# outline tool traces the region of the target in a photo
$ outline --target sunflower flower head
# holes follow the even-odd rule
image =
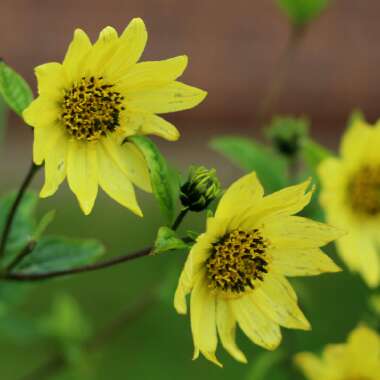
[[[210,170],[201,166],[195,166],[190,169],[188,179],[181,187],[181,192],[180,197],[182,205],[191,211],[198,212],[205,210],[209,205],[220,193],[220,183],[216,175],[215,169]]]
[[[360,325],[350,333],[347,343],[341,344],[332,344],[325,347],[321,358],[311,353],[306,352],[295,355],[295,363],[305,375],[308,380],[378,380],[380,375],[380,337],[378,333],[364,325]]]
[[[198,357],[200,352],[208,359],[221,366],[215,354],[219,337],[224,348],[238,361],[246,363],[246,358],[235,342],[236,324],[240,327],[250,340],[266,349],[273,350],[280,344],[281,338],[280,326],[308,330],[311,326],[297,304],[297,296],[285,276],[294,276],[317,275],[324,272],[336,272],[340,270],[319,248],[340,236],[341,232],[331,226],[293,215],[302,210],[310,201],[313,192],[309,189],[310,181],[286,188],[270,195],[264,196],[264,191],[255,173],[243,177],[237,181],[225,192],[218,205],[214,217],[208,218],[206,231],[199,237],[190,252],[180,277],[174,300],[174,306],[181,315],[187,313],[186,296],[191,293],[190,304],[191,327],[195,349],[194,358]]]
[[[54,62],[41,65],[35,69],[39,95],[23,113],[25,121],[34,128],[33,158],[37,166],[45,162],[45,182],[40,195],[46,197],[53,195],[66,177],[70,188],[76,196],[84,213],[89,214],[93,207],[99,186],[112,198],[138,215],[142,215],[136,199],[133,185],[151,193],[151,185],[147,165],[142,154],[136,146],[126,140],[129,136],[153,134],[174,142],[180,136],[174,125],[157,115],[193,108],[206,97],[206,92],[177,81],[184,71],[188,61],[186,55],[159,61],[138,62],[144,50],[147,40],[147,32],[143,21],[137,18],[132,20],[120,36],[114,28],[108,26],[101,31],[96,42],[92,44],[84,30],[77,29],[62,64]]]
[[[345,262],[351,270],[359,272],[370,287],[377,287],[380,283],[380,247],[379,243],[380,215],[380,122],[373,126],[369,125],[361,119],[356,118],[344,136],[341,145],[339,158],[329,158],[322,162],[318,170],[322,185],[321,203],[325,210],[329,222],[345,230],[349,233],[337,242],[338,251]]]

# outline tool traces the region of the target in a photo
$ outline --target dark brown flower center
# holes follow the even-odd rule
[[[85,140],[89,141],[96,140],[110,132],[115,131],[120,125],[120,112],[125,109],[122,104],[124,97],[118,92],[114,90],[114,85],[105,83],[103,77],[91,77],[89,78],[83,77],[80,82],[73,85],[70,89],[65,92],[62,104],[62,111],[61,118],[67,132],[79,140]]]
[[[268,261],[266,253],[267,243],[262,236],[259,230],[255,229],[247,232],[238,229],[228,233],[219,241],[213,244],[213,249],[211,254],[206,263],[207,273],[209,281],[210,287],[228,292],[239,293],[244,292],[247,288],[254,289],[256,281],[262,281],[265,275],[268,271]]]
[[[350,202],[354,210],[359,213],[371,216],[376,216],[380,214],[380,167],[370,166],[364,166],[355,174],[349,186],[349,191]]]

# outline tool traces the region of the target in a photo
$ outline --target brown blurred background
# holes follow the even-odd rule
[[[287,20],[277,7],[274,0],[238,1],[202,0],[106,0],[59,1],[45,0],[0,0],[0,56],[22,73],[35,88],[32,67],[48,61],[61,61],[75,27],[82,27],[95,39],[100,29],[111,24],[121,31],[132,17],[140,16],[146,21],[150,38],[143,59],[159,59],[186,53],[190,58],[190,65],[182,80],[209,90],[209,96],[202,105],[193,110],[168,116],[178,125],[182,133],[182,141],[166,148],[182,154],[194,152],[194,141],[199,143],[197,158],[205,156],[207,137],[220,132],[253,134],[258,130],[257,113],[273,77],[278,75],[279,65],[288,41],[290,29]],[[324,132],[332,146],[344,128],[346,119],[353,108],[360,107],[370,121],[378,118],[380,99],[379,82],[380,50],[377,45],[380,38],[379,20],[380,3],[373,0],[336,0],[312,25],[297,48],[285,78],[283,91],[271,113],[306,114],[312,119],[315,134]],[[25,127],[21,127],[20,122],[12,118],[12,127],[8,134],[13,147],[9,150],[11,160],[15,151],[30,151],[31,136]]]

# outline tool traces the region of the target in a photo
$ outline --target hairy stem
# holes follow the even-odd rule
[[[7,217],[4,229],[1,237],[0,246],[0,259],[4,255],[5,251],[6,244],[9,236],[16,213],[19,206],[25,193],[31,182],[34,176],[40,167],[32,163],[29,170],[20,187]]]

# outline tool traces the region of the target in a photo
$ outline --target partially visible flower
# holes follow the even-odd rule
[[[201,166],[199,167],[195,166],[191,168],[187,181],[181,186],[180,198],[182,205],[192,211],[197,212],[205,210],[209,205],[220,193],[220,183],[216,175],[215,169],[208,170],[207,168]]]
[[[112,198],[138,215],[142,215],[136,199],[133,184],[146,191],[151,192],[151,185],[146,162],[138,148],[130,142],[123,143],[127,137],[137,134],[153,134],[172,141],[177,140],[180,134],[171,123],[156,115],[188,109],[200,103],[207,96],[205,92],[177,81],[187,66],[187,56],[181,56],[161,61],[138,62],[147,42],[147,32],[142,19],[133,19],[119,38],[115,29],[109,26],[102,30],[97,41],[93,45],[84,31],[77,29],[62,64],[54,62],[39,66],[35,69],[38,82],[39,97],[23,112],[24,120],[34,128],[34,141],[33,154],[34,162],[39,165],[45,162],[45,183],[39,196],[46,197],[53,195],[66,176],[70,188],[76,196],[84,213],[89,214],[93,207],[99,186]]]
[[[220,201],[214,217],[208,218],[206,232],[199,236],[187,259],[175,294],[174,305],[177,311],[182,314],[187,314],[186,296],[190,293],[191,327],[195,349],[193,358],[197,358],[200,352],[208,359],[221,366],[215,354],[219,337],[224,348],[238,361],[246,363],[246,357],[235,344],[235,332],[237,323],[252,342],[272,351],[280,344],[281,338],[280,325],[289,328],[309,330],[311,326],[297,305],[297,296],[285,276],[304,276],[317,275],[324,272],[336,272],[340,269],[319,249],[342,234],[333,227],[294,215],[301,210],[310,202],[312,191],[308,191],[310,181],[286,188],[270,195],[264,196],[264,191],[254,172],[236,181],[226,192]]]
[[[311,353],[306,352],[295,355],[295,362],[305,375],[308,380],[379,380],[380,376],[380,337],[378,333],[362,324],[350,333],[346,344],[332,344],[325,347],[321,358]]]
[[[327,220],[331,223],[347,231],[347,235],[337,242],[338,252],[351,270],[359,272],[370,287],[377,287],[380,283],[380,155],[380,122],[373,127],[357,118],[342,139],[340,151],[341,158],[330,158],[323,161],[318,170],[322,184],[321,203],[326,212]]]

